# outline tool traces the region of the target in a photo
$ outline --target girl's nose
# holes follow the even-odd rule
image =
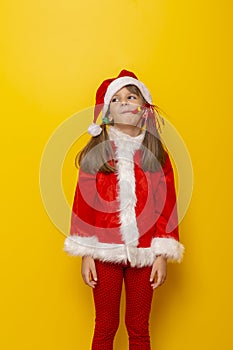
[[[127,100],[124,99],[122,100],[121,101],[121,105],[127,105],[128,104],[128,100],[126,99]]]

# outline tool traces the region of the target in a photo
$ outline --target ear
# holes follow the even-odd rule
[[[110,114],[108,117],[109,122],[112,122],[113,120],[113,118]]]

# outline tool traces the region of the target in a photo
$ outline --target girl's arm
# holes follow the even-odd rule
[[[76,256],[83,256],[92,255],[96,243],[95,232],[96,234],[95,223],[96,212],[95,207],[95,201],[97,193],[96,188],[96,176],[97,175],[83,172],[80,168],[79,174],[78,181],[76,188],[72,209],[70,231],[70,235],[65,239],[64,249],[68,254]]]
[[[84,256],[82,259],[82,265],[81,269],[82,277],[85,283],[92,288],[95,288],[97,281],[97,275],[95,266],[95,262],[93,258],[89,256]]]
[[[167,272],[167,260],[164,256],[160,255],[161,256],[157,256],[152,266],[152,268],[150,278],[151,285],[154,290],[156,288],[163,284],[166,278]],[[156,281],[155,279],[156,276]]]
[[[163,170],[157,187],[155,193],[155,197],[156,209],[158,217],[156,224],[156,229],[154,233],[153,246],[155,250],[156,255],[162,255],[170,260],[177,261],[181,261],[183,253],[184,247],[179,241],[178,218],[177,212],[176,193],[175,189],[174,176],[172,166],[168,154],[166,154],[166,160],[162,170]]]
[[[78,255],[82,256],[82,264],[81,269],[82,277],[85,283],[92,288],[94,288],[97,282],[97,277],[94,259],[86,252],[90,250],[92,236],[94,235],[95,219],[94,205],[96,193],[96,175],[84,172],[80,170],[73,203],[72,210],[70,232],[70,236],[66,238],[65,245],[65,251],[72,255]]]
[[[71,221],[70,234],[73,235],[87,236],[86,235],[90,236],[95,233],[93,230],[95,222],[94,207],[95,198],[96,194],[96,175],[84,172],[80,169],[74,198],[73,203]]]

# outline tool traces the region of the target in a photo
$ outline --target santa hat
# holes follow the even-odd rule
[[[146,102],[150,105],[152,104],[152,99],[149,91],[145,85],[140,81],[138,79],[135,74],[131,72],[126,70],[122,70],[119,75],[115,78],[105,79],[99,87],[96,93],[96,102],[94,110],[94,116],[93,123],[89,126],[88,131],[92,136],[96,136],[101,135],[102,129],[96,122],[99,115],[102,109],[102,120],[105,116],[112,98],[120,89],[127,85],[135,85],[140,91]]]

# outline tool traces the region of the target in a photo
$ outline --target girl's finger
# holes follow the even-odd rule
[[[86,284],[92,288],[94,288],[96,283],[95,281],[91,280],[91,278],[90,273],[86,273],[84,277],[84,280],[85,284]]]
[[[91,266],[91,271],[92,277],[94,281],[97,281],[97,275],[95,265],[94,263],[92,267]]]
[[[161,282],[162,281],[158,280],[150,286],[154,289],[160,286]]]
[[[89,280],[89,272],[85,271],[83,275],[83,279],[86,284],[88,284]]]
[[[156,288],[163,284],[165,280],[165,276],[161,275],[162,276],[158,276],[158,278],[156,282],[152,284],[151,285],[154,290]]]
[[[153,267],[151,273],[150,277],[150,281],[151,283],[154,279],[156,271]]]

